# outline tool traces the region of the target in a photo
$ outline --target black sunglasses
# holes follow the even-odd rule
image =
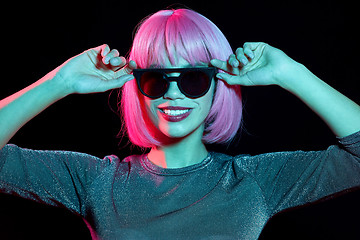
[[[146,96],[153,99],[161,97],[168,91],[170,85],[170,81],[176,81],[179,89],[186,96],[190,98],[197,98],[202,96],[206,94],[210,88],[211,84],[213,78],[217,72],[217,69],[214,67],[199,67],[197,68],[165,68],[143,69],[134,69],[133,74],[137,82],[138,87],[141,93]],[[166,74],[173,72],[180,72],[180,75],[177,77],[171,77]]]

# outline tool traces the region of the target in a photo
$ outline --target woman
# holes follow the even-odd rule
[[[69,60],[30,86],[1,101],[0,122],[0,140],[2,149],[0,153],[0,188],[3,193],[15,194],[47,204],[67,208],[85,219],[95,239],[257,239],[268,218],[282,210],[315,201],[324,197],[360,185],[360,107],[316,77],[302,65],[294,61],[281,51],[264,43],[246,43],[233,54],[225,37],[213,23],[198,13],[185,9],[159,11],[146,19],[138,29],[128,61],[105,45],[91,49]],[[61,151],[38,151],[20,148],[7,143],[21,126],[54,102],[74,93],[94,93],[122,87],[122,112],[125,122],[124,129],[133,143],[141,147],[150,148],[150,153],[140,156],[130,156],[121,161],[115,156],[107,156],[102,160],[86,154]],[[256,156],[243,155],[234,157],[207,151],[204,143],[224,143],[232,140],[240,126],[242,109],[240,90],[240,86],[278,85],[298,97],[321,117],[339,139],[339,145],[329,147],[326,151],[308,152],[301,151],[263,154]]]

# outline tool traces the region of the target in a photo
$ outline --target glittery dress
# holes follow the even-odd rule
[[[122,160],[113,155],[100,159],[86,154],[62,151],[39,151],[20,148],[14,145],[6,145],[0,152],[0,192],[13,194],[42,203],[66,208],[83,217],[91,227],[93,239],[194,239],[198,240],[231,239],[257,239],[266,223],[271,216],[285,209],[316,201],[325,197],[360,185],[360,131],[344,138],[339,138],[339,145],[330,146],[327,150],[305,152],[301,151],[269,153],[253,156],[248,155],[232,156],[212,152],[201,163],[180,169],[163,169],[151,163],[146,156],[130,156]]]

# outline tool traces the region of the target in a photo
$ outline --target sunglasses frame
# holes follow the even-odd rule
[[[136,80],[138,88],[142,94],[150,98],[155,99],[164,96],[167,92],[169,88],[171,80],[172,81],[176,81],[179,89],[184,95],[190,98],[198,98],[206,94],[210,88],[211,87],[211,83],[213,78],[217,79],[215,76],[216,74],[218,72],[217,68],[213,67],[197,67],[193,68],[162,68],[140,69],[135,69],[133,70],[133,74]],[[183,91],[182,87],[181,86],[181,80],[185,73],[190,72],[191,71],[200,71],[204,73],[209,77],[210,83],[207,88],[202,94],[198,95],[190,95]],[[156,96],[151,96],[147,94],[142,90],[141,85],[141,78],[143,74],[148,72],[152,72],[161,73],[166,81],[168,82],[166,91],[160,95]],[[176,77],[172,77],[167,75],[167,73],[171,73],[172,72],[180,72],[180,75]]]

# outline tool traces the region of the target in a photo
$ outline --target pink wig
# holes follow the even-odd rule
[[[129,56],[129,60],[134,60],[137,64],[138,68],[148,68],[154,64],[160,67],[165,65],[166,59],[169,59],[171,64],[177,66],[177,60],[174,56],[178,55],[194,66],[200,63],[210,63],[210,60],[215,58],[226,61],[233,52],[227,40],[218,27],[205,17],[198,13],[187,9],[178,9],[176,10],[162,10],[146,18],[138,28],[134,39],[132,48]],[[240,86],[232,86],[228,85],[222,81],[217,81],[217,84],[212,106],[208,115],[205,121],[205,130],[202,139],[204,143],[227,143],[234,137],[241,125],[242,109]],[[124,124],[122,129],[127,129],[128,136],[132,143],[141,147],[163,146],[163,143],[156,136],[155,132],[157,131],[147,116],[143,102],[143,97],[137,88],[135,80],[125,83],[122,89],[121,111],[123,116]]]

